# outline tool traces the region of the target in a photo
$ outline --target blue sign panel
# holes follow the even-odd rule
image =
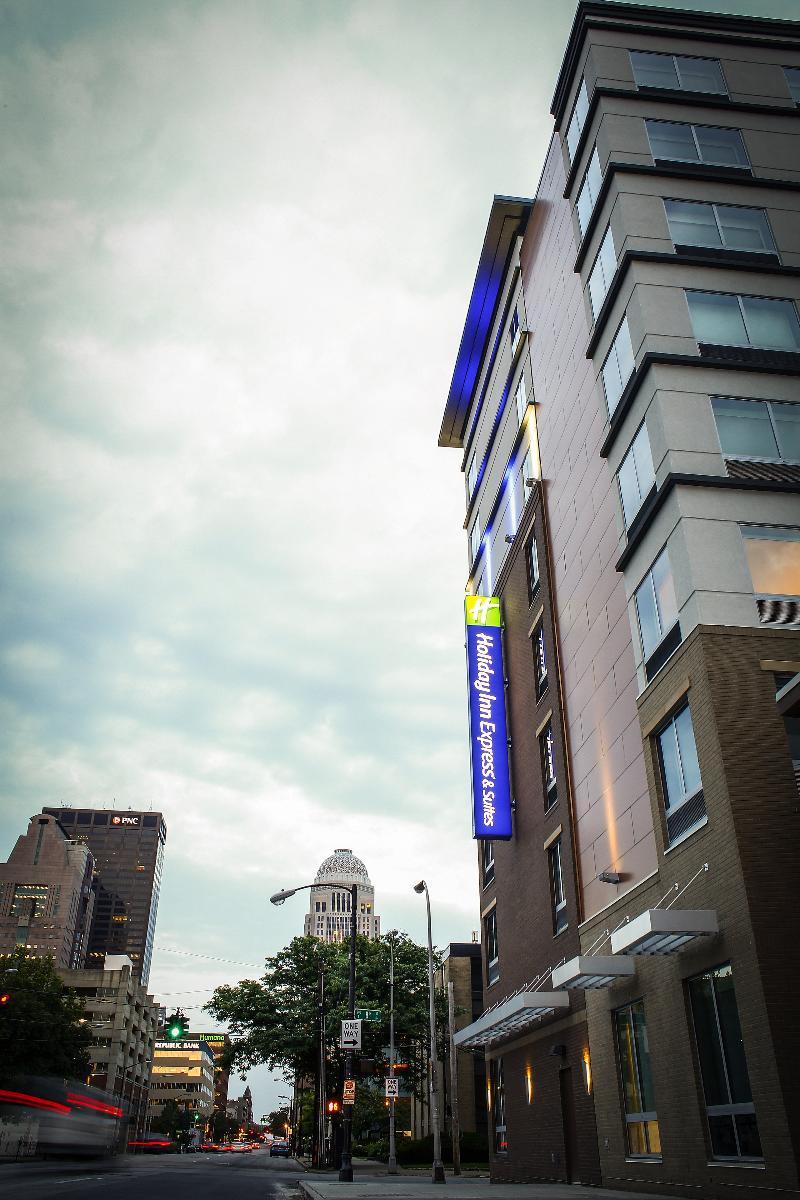
[[[511,794],[507,734],[500,601],[498,597],[467,596],[466,601],[466,629],[470,722],[471,764],[473,803],[473,830],[475,839],[508,840],[512,835]]]

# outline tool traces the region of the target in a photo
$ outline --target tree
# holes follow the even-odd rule
[[[261,980],[245,980],[236,985],[217,988],[206,1008],[216,1019],[228,1022],[232,1041],[227,1053],[227,1065],[245,1069],[264,1062],[271,1070],[282,1070],[290,1078],[316,1076],[318,1067],[319,973],[324,973],[326,1019],[325,1030],[330,1092],[336,1090],[343,1071],[344,1055],[339,1046],[341,1020],[347,1015],[349,943],[324,943],[313,937],[298,937],[266,962]],[[362,1057],[374,1060],[376,1075],[386,1073],[389,1035],[389,973],[390,943],[394,945],[395,971],[395,1045],[406,1049],[417,1043],[428,1044],[428,998],[427,949],[396,930],[376,941],[358,937],[356,949],[357,1006],[381,1010],[381,1021],[362,1023]],[[427,1056],[408,1055],[409,1069],[404,1078],[420,1095],[424,1095]],[[437,1021],[441,1033],[446,1025],[446,999],[437,994]]]
[[[211,1135],[216,1142],[222,1142],[226,1141],[232,1137],[238,1132],[239,1124],[238,1120],[221,1111],[215,1111],[210,1120]]]
[[[265,1123],[268,1129],[277,1137],[285,1137],[286,1127],[289,1123],[290,1116],[288,1107],[284,1107],[277,1110],[274,1110],[267,1115]]]
[[[65,1078],[86,1078],[90,1069],[88,1048],[92,1040],[91,1028],[85,1021],[83,1005],[76,992],[64,986],[56,971],[52,957],[27,957],[23,946],[0,960],[0,993],[9,997],[0,1007],[0,1080],[6,1081],[20,1074],[59,1076]]]

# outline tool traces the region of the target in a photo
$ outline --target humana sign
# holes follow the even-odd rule
[[[467,596],[465,601],[466,637],[469,694],[473,822],[474,837],[478,839],[508,840],[512,835],[511,802],[500,603],[499,597]]]

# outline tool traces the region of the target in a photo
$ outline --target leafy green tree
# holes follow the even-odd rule
[[[343,1072],[344,1054],[339,1046],[341,1021],[347,1014],[349,943],[324,943],[312,937],[299,937],[266,961],[264,974],[260,980],[247,980],[217,988],[206,1008],[216,1019],[228,1022],[232,1043],[227,1053],[227,1065],[245,1070],[260,1062],[291,1077],[316,1077],[318,1065],[319,974],[324,974],[329,1091],[335,1091]],[[395,1038],[398,1048],[427,1045],[428,1029],[427,948],[417,944],[401,932],[394,931],[374,941],[359,936],[356,949],[356,1006],[381,1010],[382,1020],[362,1023],[362,1057],[374,1060],[376,1075],[386,1072],[389,1035],[389,975],[390,943],[394,944],[395,974]],[[408,1054],[409,1068],[405,1080],[421,1095],[424,1091],[427,1054]],[[439,994],[437,1021],[440,1033],[446,1025],[446,999]]]
[[[92,1040],[91,1030],[85,1019],[82,1001],[74,991],[64,986],[57,973],[52,957],[28,957],[21,946],[0,961],[0,993],[10,997],[0,1008],[0,1080],[6,1081],[18,1075],[50,1075],[76,1079],[86,1077],[90,1069],[88,1048]]]
[[[289,1124],[289,1110],[286,1106],[268,1113],[266,1121],[267,1128],[277,1137],[284,1137],[286,1125]]]
[[[174,1139],[182,1126],[181,1122],[183,1113],[174,1099],[167,1099],[164,1104],[161,1113],[151,1120],[150,1127],[153,1132],[162,1133]]]
[[[214,1140],[218,1142],[223,1142],[231,1138],[238,1132],[239,1124],[236,1118],[230,1116],[226,1113],[219,1111],[213,1113],[210,1123],[211,1133]]]

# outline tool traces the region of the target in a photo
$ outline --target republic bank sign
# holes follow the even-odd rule
[[[473,805],[473,834],[476,839],[508,840],[512,835],[512,818],[500,601],[498,597],[467,596],[465,600],[467,662],[468,671],[472,793]]]

